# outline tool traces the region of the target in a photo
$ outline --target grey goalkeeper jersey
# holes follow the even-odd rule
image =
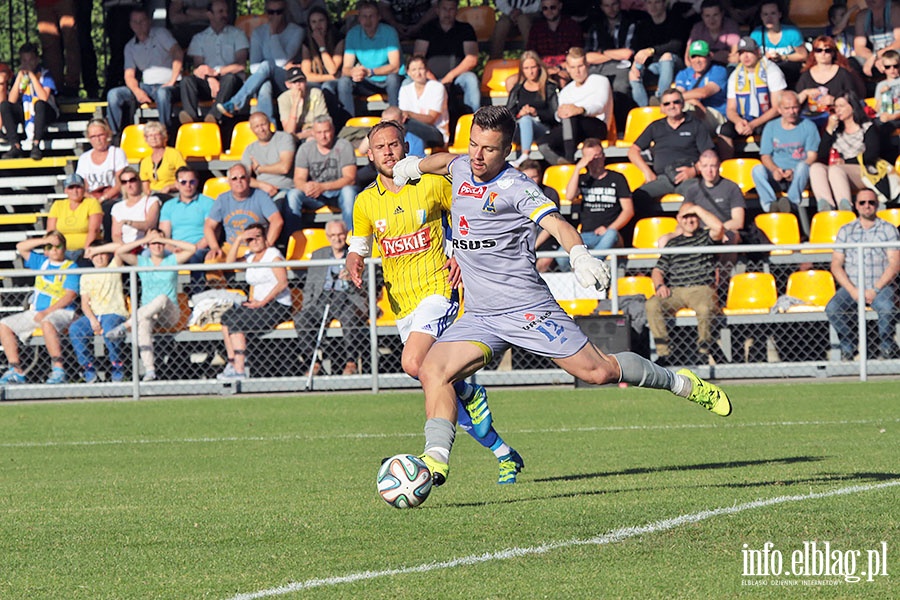
[[[464,288],[464,312],[480,315],[500,314],[529,308],[554,298],[535,268],[535,245],[537,225],[543,217],[559,209],[530,178],[508,165],[491,182],[477,183],[473,180],[469,157],[464,155],[453,160],[449,166],[452,177],[453,198],[451,211],[453,252],[461,269]]]

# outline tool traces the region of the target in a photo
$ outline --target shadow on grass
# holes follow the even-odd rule
[[[900,473],[861,472],[855,473],[818,475],[804,478],[721,484],[707,484],[692,486],[676,486],[684,488],[692,487],[699,488],[731,488],[735,489],[780,487],[787,488],[798,485],[824,484],[836,482],[847,483],[860,483],[885,481],[900,479]],[[520,498],[510,498],[477,502],[467,502],[446,504],[441,507],[450,506],[460,508],[476,507],[494,504],[509,504],[523,502],[628,493],[648,492],[653,493],[672,489],[672,484],[666,484],[663,488],[654,486],[586,491],[582,490],[576,492],[553,494],[548,496]],[[824,460],[824,458],[808,457],[797,457],[789,459],[780,459],[764,461],[745,461],[726,463],[719,465],[701,465],[682,467],[667,467],[624,471],[620,473],[612,473],[594,476],[603,476],[616,474],[643,473],[662,471],[685,470],[704,468],[723,468],[727,466],[747,466],[765,464],[786,464]],[[553,481],[579,479],[583,477],[567,477],[563,478],[543,479],[537,481]],[[810,492],[809,488],[804,488],[805,493]],[[424,506],[426,510],[432,507]]]
[[[738,468],[744,467],[783,464],[781,465],[815,462],[826,460],[827,457],[799,456],[774,459],[766,459],[747,461],[732,461],[717,463],[704,463],[693,465],[677,465],[633,468],[610,472],[577,474],[535,479],[536,483],[566,481],[573,481],[587,479],[625,475],[648,474],[652,473],[676,471],[708,470]]]

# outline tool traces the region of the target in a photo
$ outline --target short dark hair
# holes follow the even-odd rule
[[[375,134],[382,130],[390,128],[396,129],[399,133],[401,141],[405,140],[405,134],[406,132],[404,126],[396,120],[382,120],[371,128],[367,135],[367,137],[370,141]]]
[[[196,176],[196,172],[195,169],[185,165],[180,167],[176,170],[175,175],[176,179],[182,175],[183,173],[188,172],[194,173]]]
[[[518,170],[523,172],[532,169],[537,171],[541,176],[543,173],[543,169],[541,163],[538,161],[530,158],[522,161],[518,167]]]
[[[256,229],[260,231],[263,237],[265,238],[267,234],[267,228],[265,224],[257,222],[258,223],[253,223],[249,225],[245,228],[245,231]]]
[[[716,8],[720,9],[720,11],[724,12],[721,1],[719,0],[702,0],[700,7],[700,12],[706,8]]]
[[[498,105],[490,105],[479,108],[475,113],[473,119],[473,124],[485,130],[502,132],[502,142],[504,146],[509,146],[512,141],[516,126],[516,122],[515,118],[511,112],[506,106]]]
[[[29,53],[40,57],[40,53],[37,45],[31,42],[26,42],[20,46],[18,51],[20,55],[25,53]]]

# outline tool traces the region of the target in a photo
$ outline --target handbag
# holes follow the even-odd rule
[[[879,159],[875,165],[867,165],[863,163],[862,155],[858,155],[857,159],[859,163],[862,182],[869,189],[875,192],[879,202],[888,205],[896,204],[900,198],[900,178],[890,163],[883,159]]]

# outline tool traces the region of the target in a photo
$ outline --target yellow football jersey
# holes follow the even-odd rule
[[[396,195],[382,185],[380,176],[357,196],[353,212],[353,236],[373,236],[381,251],[385,284],[392,310],[401,318],[413,311],[422,299],[430,295],[442,295],[449,298],[451,293],[447,272],[444,268],[446,257],[444,246],[444,214],[450,211],[452,197],[449,177],[425,174],[418,182],[406,184]]]

